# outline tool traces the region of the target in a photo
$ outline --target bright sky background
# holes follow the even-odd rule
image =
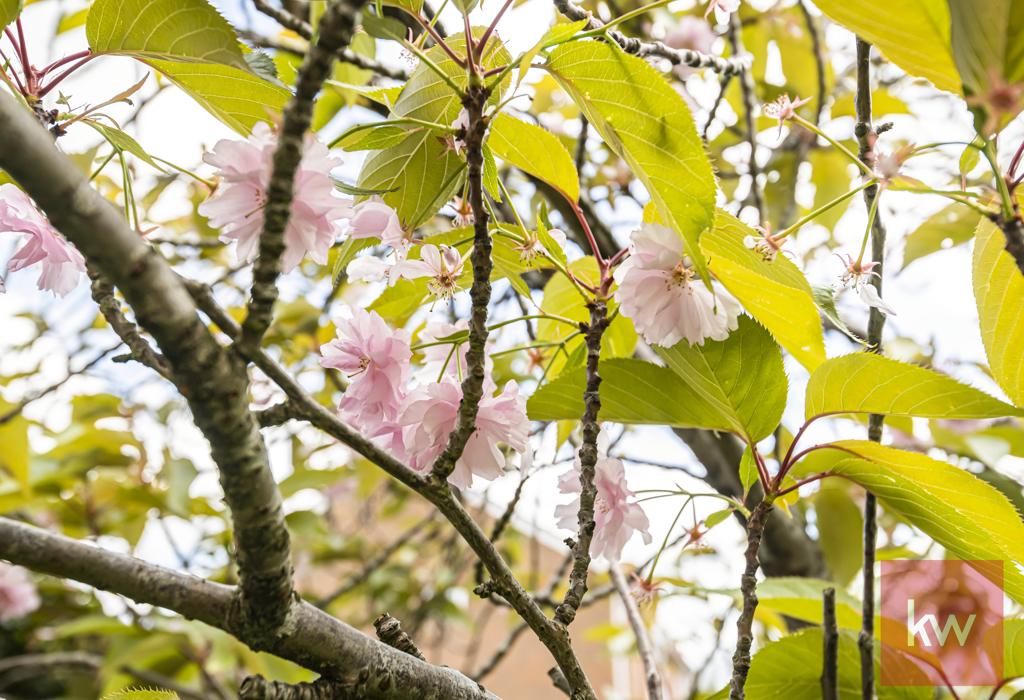
[[[899,313],[886,324],[887,339],[900,335],[924,343],[935,340],[935,366],[995,394],[1000,390],[973,364],[984,360],[971,286],[969,245],[940,253],[895,275],[893,264],[886,277],[885,298]],[[95,311],[85,282],[67,298],[56,299],[35,289],[35,275],[30,271],[9,276],[6,295],[0,295],[0,350],[24,339],[31,330],[30,322],[17,315],[29,311],[44,315],[54,330],[36,349],[47,349],[42,377],[31,386],[43,386],[63,376],[65,353],[78,347],[77,331],[88,323]],[[189,167],[219,138],[233,138],[232,132],[172,87],[147,106],[130,130],[150,152]],[[970,116],[963,106],[928,89],[911,86],[900,94],[917,116],[897,115],[884,145],[904,141],[971,140]],[[68,419],[64,398],[71,392],[107,391],[109,382],[137,402],[153,401],[166,391],[138,366],[104,363],[93,373],[98,379],[75,379],[59,394],[33,404],[25,413],[56,428]],[[661,604],[659,633],[678,639],[685,662],[700,666],[708,652],[711,613],[703,602],[678,596]],[[741,561],[742,532],[732,519],[711,532],[707,541],[727,556],[688,558],[679,574],[710,587],[735,588]],[[146,69],[128,58],[102,58],[63,85],[75,104],[97,101],[141,78]],[[553,507],[561,501],[554,482],[568,465],[544,470],[528,482],[519,512],[520,527],[535,530],[554,544],[568,534],[554,528]],[[936,198],[887,192],[880,209],[890,236],[889,260],[900,260],[904,236],[945,203]],[[84,31],[71,31],[49,46],[48,40],[58,14],[56,2],[43,2],[30,6],[23,15],[35,63],[84,48]],[[699,473],[701,469],[681,442],[664,429],[640,428],[618,446],[620,455],[682,465]],[[527,0],[504,19],[498,32],[513,52],[530,47],[548,27],[553,16],[550,0]],[[674,498],[645,503],[656,543],[645,548],[636,536],[627,549],[625,558],[638,564],[655,551],[681,502]],[[672,480],[693,491],[707,491],[706,485],[683,474],[632,464],[628,476],[633,489],[663,487]],[[856,252],[867,219],[858,198],[835,231],[843,252]],[[216,2],[232,22],[271,34],[277,27],[242,1],[224,0]],[[176,564],[160,530],[148,529],[137,554],[165,565]],[[809,262],[805,269],[812,284],[835,283],[842,265],[826,253]],[[800,425],[805,370],[788,362],[793,400],[786,413],[790,428]],[[935,184],[937,163],[955,164],[960,152],[953,148],[942,158],[913,160],[911,172]],[[845,50],[837,65],[837,75],[853,55],[849,33],[832,26],[825,39],[834,50]],[[511,473],[485,490],[498,510],[515,488],[519,476]],[[689,87],[696,103],[707,107],[714,98],[716,78],[692,78]],[[182,453],[209,467],[209,460],[195,446],[198,435],[191,426],[179,426]],[[72,153],[95,143],[88,129],[77,129],[60,140],[61,147]],[[621,209],[611,217],[623,241],[639,220],[639,210]],[[37,358],[6,352],[0,355],[0,369],[7,373],[31,367]],[[327,128],[327,136],[339,134],[349,123],[373,117],[365,110],[351,110]],[[865,310],[853,297],[841,302],[842,313],[856,326],[864,326]],[[835,137],[848,138],[852,132],[852,118],[833,121],[827,128]],[[708,681],[725,682],[728,653],[721,654]],[[275,472],[284,477],[289,471],[287,450],[274,450]],[[698,518],[720,509],[722,502],[704,498],[697,502]],[[345,177],[353,181],[361,160],[360,153],[346,155]],[[830,333],[830,355],[854,350],[850,343]],[[488,0],[485,10],[474,13],[475,24],[486,24],[500,3]],[[0,237],[0,261],[6,260],[16,247],[14,237]],[[215,477],[209,472],[198,478],[194,490],[217,490]],[[1018,122],[1003,136],[1004,149],[1015,145],[1022,132]],[[538,465],[552,461],[551,434],[535,458]],[[795,245],[804,248],[821,236],[809,226]],[[293,278],[285,284],[285,295],[304,292],[308,286]],[[8,399],[20,397],[27,382],[15,382],[5,394]],[[829,437],[833,428],[821,424],[809,438]],[[185,545],[192,534],[184,524],[174,530]],[[131,108],[119,105],[108,110],[116,116],[125,117]],[[722,642],[725,649],[733,647],[731,622]],[[861,429],[844,425],[847,437],[862,437]],[[762,134],[766,146],[776,143],[774,132]],[[455,15],[444,13],[448,27],[456,27]],[[1021,464],[1006,465],[1009,470],[1024,476]],[[691,514],[684,515],[681,526],[693,525]],[[173,195],[163,199],[172,216]],[[720,597],[718,610],[728,608],[728,598]],[[151,77],[146,90],[154,90],[156,81]],[[806,201],[808,185],[799,194]]]

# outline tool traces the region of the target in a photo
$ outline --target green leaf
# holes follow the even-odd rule
[[[750,444],[746,445],[741,458],[738,470],[740,479],[744,494],[746,494],[754,484],[758,482],[759,476],[757,465]]]
[[[5,27],[19,16],[22,8],[22,0],[0,0],[0,29]]]
[[[769,577],[758,583],[757,592],[759,604],[778,613],[814,624],[822,624],[823,592],[828,588],[836,588],[836,620],[839,627],[844,629],[859,630],[861,626],[861,603],[835,582],[812,578],[796,577]],[[860,534],[859,529],[855,534]]]
[[[175,693],[171,691],[152,689],[146,689],[130,688],[103,696],[103,700],[178,700],[179,696]]]
[[[674,348],[663,351],[669,368],[633,359],[601,360],[601,419],[626,424],[655,424],[729,431],[759,439],[771,433],[781,415],[786,389],[780,354],[765,331],[748,319],[743,319],[739,329],[725,341],[705,343],[703,348]],[[533,420],[577,419],[583,414],[584,368],[573,368],[537,390],[528,402],[528,413]]]
[[[550,27],[544,35],[536,44],[523,54],[519,61],[518,70],[517,86],[523,80],[533,61],[546,45],[562,43],[584,29],[590,20],[584,19],[573,22],[560,22]]]
[[[973,237],[979,218],[977,212],[961,204],[951,204],[930,217],[906,238],[903,266],[905,268],[914,261],[936,252],[964,243]],[[979,153],[976,149],[970,148],[966,152]]]
[[[28,422],[20,415],[16,415],[8,421],[0,424],[0,444],[3,448],[0,452],[0,475],[9,474],[20,485],[23,496],[28,497],[32,492],[31,481],[30,450],[28,439]],[[0,399],[0,416],[5,415],[16,407]]]
[[[364,164],[357,183],[362,188],[393,191],[383,197],[384,201],[395,209],[405,229],[415,228],[431,217],[456,192],[465,162],[444,141],[438,134],[425,130],[414,134],[398,144],[370,154]],[[422,62],[414,71],[395,103],[391,116],[395,118],[413,118],[440,124],[452,124],[462,108],[459,98],[445,82]],[[454,83],[463,87],[467,84],[467,74],[436,45],[426,53]],[[507,63],[512,58],[501,43],[492,37],[481,63],[488,68]],[[457,52],[464,49],[465,39],[461,34],[448,39],[449,45]],[[489,100],[492,105],[501,98],[502,89],[496,89]]]
[[[250,72],[232,66],[210,63],[186,63],[151,59],[146,62],[160,72],[199,103],[204,108],[238,133],[249,134],[256,123],[263,122],[271,123],[277,119],[291,95],[287,88],[265,80]]]
[[[96,130],[117,152],[129,152],[161,172],[165,172],[163,168],[156,162],[134,138],[117,127],[105,125],[99,122],[86,118],[84,122]]]
[[[979,390],[961,383],[952,378],[934,371],[863,351],[828,360],[812,373],[806,389],[805,414],[808,419],[822,415],[848,413],[869,413],[930,418],[968,419],[1024,415],[1023,411],[1007,404]]]
[[[860,509],[843,488],[831,488],[825,484],[813,498],[820,545],[827,564],[834,580],[842,588],[848,586],[862,567],[863,551],[863,517]]]
[[[238,38],[231,26],[212,5],[203,0],[95,0],[91,7],[86,24],[86,35],[90,48],[96,53],[125,54],[141,58],[223,64],[248,72],[249,68],[242,53]]]
[[[712,226],[715,216],[716,186],[710,163],[686,102],[659,71],[643,60],[623,52],[614,43],[595,41],[575,41],[558,47],[552,51],[546,68],[573,99],[612,151],[622,157],[645,186],[664,223],[681,235],[696,269],[706,278],[706,266],[699,243],[701,235]]]
[[[823,655],[823,636],[821,628],[810,628],[768,644],[753,656],[746,686],[747,697],[758,700],[821,700],[821,674]],[[843,629],[839,633],[837,683],[840,700],[857,700],[861,699],[861,664],[856,632]],[[875,666],[876,686],[879,700],[927,700],[932,697],[934,689],[926,686],[911,687],[883,686],[878,683],[878,663],[876,659]]]
[[[748,443],[755,443],[771,434],[780,421],[786,400],[787,382],[780,351],[765,329],[748,317],[741,316],[736,330],[724,341],[706,341],[703,346],[692,346],[685,340],[670,348],[654,347],[659,356],[689,387],[689,399],[697,398],[717,413],[715,423],[729,425],[729,430],[744,437]]]
[[[824,340],[821,320],[807,280],[797,267],[783,255],[778,255],[770,262],[763,260],[761,256],[744,245],[745,238],[756,234],[753,230],[728,213],[720,210],[717,215],[714,228],[704,234],[700,245],[709,261],[710,269],[732,295],[736,297],[752,315],[771,332],[775,339],[803,365],[812,370],[825,359]]]
[[[423,0],[383,0],[382,4],[388,6],[396,7],[405,10],[411,14],[418,15],[423,7]]]
[[[820,449],[809,454],[794,466],[793,476],[829,471],[861,486],[876,495],[885,508],[905,519],[952,553],[965,560],[1006,562],[1001,568],[1007,594],[1019,602],[1024,602],[1024,576],[1015,566],[1024,563],[1024,522],[1021,515],[998,490],[965,470],[918,453],[907,452],[868,441],[840,441],[835,445],[840,449]],[[979,563],[978,568],[983,575],[987,570]]]
[[[555,274],[545,286],[541,307],[547,313],[583,322],[589,321],[589,314],[579,293],[565,275]],[[617,314],[610,323],[602,339],[601,358],[605,359],[616,357],[627,357],[633,354],[638,338],[633,324],[621,314]],[[557,342],[565,339],[578,330],[564,323],[541,318],[537,324],[537,340]],[[578,352],[581,360],[585,351],[583,337],[579,335],[566,343],[566,353],[559,353],[554,359],[548,372],[548,379],[556,378],[565,368],[575,366],[566,360],[566,354],[572,356]],[[571,272],[579,278],[589,283],[597,283],[600,277],[596,261],[591,255],[571,263],[569,267]],[[608,314],[614,314],[616,306],[611,301]],[[572,417],[579,420],[581,414]]]
[[[824,316],[839,330],[856,342],[866,344],[865,340],[859,337],[853,333],[839,315],[836,303],[836,291],[834,287],[823,285],[817,285],[812,287],[812,294],[815,304]]]
[[[538,178],[555,188],[569,201],[576,202],[579,196],[579,177],[571,156],[560,140],[545,129],[504,114],[499,114],[493,121],[489,133],[488,144],[496,155],[512,165]]]
[[[939,89],[959,93],[961,83],[953,57],[950,34],[950,12],[945,0],[863,0],[854,3],[847,0],[818,0],[815,4],[828,17],[875,45],[886,58],[910,74],[928,79]]]
[[[1011,400],[1019,406],[1024,406],[1024,362],[1020,361],[1024,353],[1024,278],[1010,254],[1004,250],[1004,235],[991,221],[981,220],[977,229],[973,263],[973,285],[980,322],[981,333],[992,375]]]

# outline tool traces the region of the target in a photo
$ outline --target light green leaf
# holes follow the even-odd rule
[[[579,196],[579,177],[571,156],[560,140],[545,129],[504,114],[500,114],[493,120],[489,134],[488,144],[496,155],[512,165],[542,180],[556,189],[567,199],[575,203]]]
[[[875,45],[886,58],[910,74],[928,79],[939,89],[959,94],[961,82],[953,59],[950,35],[950,12],[945,0],[863,0],[854,3],[847,0],[818,0],[815,4],[828,17]]]
[[[22,494],[27,498],[32,492],[31,480],[30,453],[28,438],[28,422],[20,415],[15,415],[12,419],[0,424],[0,444],[3,448],[0,452],[0,483],[5,474],[12,476],[21,488]],[[0,416],[5,415],[16,407],[0,399]]]
[[[821,285],[812,286],[812,294],[815,304],[824,316],[839,330],[856,342],[866,344],[865,340],[854,334],[839,315],[836,303],[836,289],[830,286]]]
[[[357,183],[360,187],[393,191],[383,197],[384,201],[395,209],[406,229],[415,228],[431,217],[456,192],[465,162],[435,133],[426,130],[412,135],[399,144],[373,153],[365,161]],[[391,116],[395,118],[412,118],[447,125],[455,121],[462,107],[459,98],[445,82],[422,62],[414,71],[395,103]],[[461,68],[439,47],[435,46],[426,53],[454,83],[464,87],[468,79],[465,70]],[[501,43],[492,37],[488,44],[481,62],[487,69],[507,63],[512,58]],[[448,39],[449,45],[457,52],[464,49],[465,39],[461,34]],[[490,105],[501,99],[502,91],[499,87],[491,96]]]
[[[754,655],[746,685],[746,695],[753,700],[821,700],[822,694],[820,681],[823,655],[823,637],[821,628],[809,628],[770,643]],[[855,631],[842,629],[839,635],[837,687],[840,700],[861,700],[860,655]],[[879,700],[927,700],[932,697],[934,689],[926,686],[912,687],[884,686],[878,683],[878,664],[877,659],[875,665],[876,686]]]
[[[738,330],[723,342],[708,342],[693,352],[666,350],[672,369],[633,359],[601,360],[601,419],[628,424],[653,424],[721,430],[764,437],[777,425],[786,391],[778,349],[754,322],[745,319]],[[582,414],[585,371],[580,367],[566,370],[561,376],[538,389],[528,402],[528,413],[533,420],[578,419]],[[754,415],[755,399],[763,415]]]
[[[532,47],[521,56],[518,67],[519,73],[517,80],[517,86],[523,80],[533,61],[545,46],[549,44],[562,43],[586,27],[588,20],[584,19],[575,22],[563,23],[558,23],[550,27],[541,39]]]
[[[866,413],[933,418],[966,419],[1024,415],[1023,411],[1007,404],[979,390],[961,383],[952,378],[929,369],[901,362],[872,353],[855,353],[826,361],[812,373],[806,389],[805,414],[808,419],[822,415],[848,413]]]
[[[823,613],[823,592],[828,588],[836,588],[836,620],[839,627],[844,629],[859,630],[861,626],[861,603],[834,582],[814,578],[794,577],[769,577],[758,584],[757,593],[759,604],[778,613],[814,624],[821,624]]]
[[[755,443],[771,434],[780,421],[786,400],[787,382],[780,351],[765,329],[748,317],[740,316],[738,328],[723,341],[708,341],[702,346],[692,346],[685,340],[670,348],[654,347],[659,356],[689,386],[688,399],[696,398],[717,413],[716,423],[729,425],[729,430],[744,437],[748,443]]]
[[[989,220],[981,220],[977,229],[973,263],[973,285],[980,322],[981,333],[992,375],[1011,400],[1019,406],[1024,406],[1024,339],[1024,278],[1010,254],[1004,250],[1004,237],[997,227]]]
[[[930,217],[906,238],[903,265],[904,269],[914,261],[936,252],[964,243],[973,237],[979,218],[978,212],[959,204],[951,204]],[[977,149],[969,148],[965,153],[978,153]]]
[[[91,119],[85,119],[84,122],[96,130],[117,152],[129,152],[163,173],[163,169],[133,137],[117,127],[105,125]]]
[[[701,235],[712,226],[715,216],[716,186],[710,163],[688,107],[680,94],[670,86],[663,75],[644,60],[622,52],[615,43],[595,41],[576,41],[556,47],[552,52],[546,68],[580,108],[608,146],[627,162],[634,174],[643,182],[664,223],[681,235],[697,270],[706,278],[706,266],[699,243]]]
[[[745,495],[754,484],[758,482],[759,476],[757,465],[750,444],[746,445],[741,458],[738,470],[740,479]]]
[[[344,133],[330,145],[352,152],[364,150],[380,150],[400,144],[412,134],[422,129],[415,127],[410,128],[396,124],[386,123],[381,123],[368,128],[362,125],[353,128]]]
[[[548,313],[583,322],[589,321],[589,314],[578,291],[564,275],[556,273],[545,285],[541,309]],[[638,338],[633,323],[618,313],[611,321],[602,338],[601,358],[627,357],[633,354]],[[538,340],[555,342],[562,341],[577,330],[565,323],[544,319],[539,319],[536,332]],[[550,380],[558,376],[565,368],[575,366],[565,357],[584,352],[584,341],[582,335],[578,335],[566,344],[566,352],[557,354],[547,375]],[[599,276],[597,263],[591,255],[573,262],[569,267],[575,276],[589,283],[597,283]],[[609,303],[609,314],[613,314],[616,308],[613,301]]]
[[[0,0],[0,29],[5,27],[19,16],[22,8],[22,0]]]
[[[831,488],[825,484],[813,498],[820,545],[827,564],[834,580],[841,587],[848,586],[862,567],[863,553],[863,517],[860,509],[844,488]]]
[[[245,71],[249,70],[242,53],[237,35],[229,24],[212,5],[203,0],[94,0],[86,22],[86,35],[90,48],[97,53],[126,54],[142,58],[222,64]]]
[[[103,700],[178,700],[179,696],[175,693],[171,691],[152,689],[145,689],[131,688],[103,696]]]
[[[231,128],[242,134],[250,133],[255,124],[261,122],[271,123],[277,119],[291,95],[287,88],[267,81],[246,70],[241,70],[232,66],[210,63],[187,63],[151,59],[146,62],[160,72],[199,103],[204,108]]]
[[[712,273],[774,337],[788,351],[804,366],[812,370],[825,359],[824,340],[821,320],[807,280],[797,267],[783,255],[778,255],[770,263],[744,245],[744,237],[756,234],[753,230],[728,213],[720,210],[717,215],[714,228],[705,233],[701,241],[701,247],[708,259]]]
[[[1016,567],[1024,562],[1024,522],[1021,515],[998,490],[965,470],[918,453],[907,452],[868,441],[841,441],[835,444],[839,449],[822,449],[810,453],[794,467],[793,476],[829,471],[861,486],[876,495],[885,508],[905,519],[952,553],[965,560],[998,562],[1007,594],[1019,602],[1024,602],[1024,576]],[[989,570],[978,563],[977,567],[982,574]]]

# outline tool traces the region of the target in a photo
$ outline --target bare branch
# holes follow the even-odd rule
[[[823,670],[821,680],[822,700],[839,700],[838,681],[838,631],[836,615],[835,588],[827,588],[823,593]]]
[[[337,0],[329,4],[320,20],[318,40],[309,49],[298,72],[295,92],[285,108],[276,150],[273,157],[273,167],[266,194],[263,228],[259,241],[259,252],[253,270],[253,282],[240,342],[243,346],[256,347],[272,321],[273,308],[278,296],[277,279],[281,272],[281,258],[286,246],[285,234],[291,215],[296,174],[303,155],[305,135],[311,124],[314,101],[331,70],[337,52],[349,44],[354,33],[358,12],[366,0]]]
[[[269,467],[267,454],[257,424],[248,407],[248,381],[244,366],[218,344],[201,319],[183,283],[157,251],[130,229],[118,211],[91,187],[85,176],[54,146],[51,135],[8,95],[0,95],[0,165],[32,196],[58,230],[82,252],[91,264],[118,287],[134,310],[139,325],[153,336],[166,358],[175,381],[188,401],[196,423],[208,440],[232,517],[241,586],[237,614],[251,639],[267,645],[285,626],[292,599],[290,545],[279,493]]]
[[[638,653],[645,671],[646,686],[649,700],[662,700],[663,696],[662,683],[650,638],[646,626],[638,608],[636,600],[631,593],[627,582],[618,564],[613,562],[609,571],[611,579],[626,610],[628,621],[634,633]]]
[[[166,379],[173,381],[167,360],[143,338],[136,325],[125,316],[115,295],[113,287],[94,266],[90,265],[87,267],[91,282],[91,294],[101,313],[116,335],[127,345],[133,359],[152,369]]]
[[[0,518],[0,558],[46,574],[69,579],[125,596],[137,602],[164,608],[228,632],[255,649],[265,650],[322,674],[351,688],[355,697],[377,700],[406,700],[411,697],[463,700],[498,700],[495,696],[457,672],[428,664],[376,641],[309,604],[297,602],[293,609],[293,634],[276,638],[264,647],[262,638],[251,639],[233,611],[237,594],[234,588],[161,567],[130,556],[113,552],[5,518]]]
[[[737,645],[733,658],[733,672],[730,684],[730,700],[743,700],[745,696],[744,688],[750,666],[751,650],[753,638],[753,621],[758,602],[756,591],[756,574],[759,566],[758,551],[768,516],[772,509],[772,505],[763,499],[753,510],[747,524],[748,543],[745,554],[746,564],[741,580],[742,609],[737,622]]]
[[[615,30],[608,30],[608,36],[626,52],[642,58],[653,56],[668,60],[674,66],[683,65],[699,69],[709,68],[724,75],[737,74],[746,70],[750,64],[750,58],[744,56],[727,59],[687,49],[674,49],[659,41],[642,41],[633,37],[628,37]],[[588,11],[576,5],[570,0],[554,0],[554,4],[560,13],[572,21],[587,20],[586,30],[593,30],[605,25]]]
[[[562,603],[556,608],[555,619],[568,626],[573,621],[587,591],[587,581],[591,559],[590,548],[595,526],[594,511],[596,497],[595,468],[598,458],[597,442],[600,431],[598,416],[601,405],[599,391],[601,381],[599,366],[602,336],[608,325],[606,303],[600,299],[589,303],[590,321],[586,328],[585,341],[587,349],[586,373],[587,381],[584,395],[585,411],[581,420],[583,437],[579,452],[581,488],[577,538],[573,545],[574,563],[570,573],[569,586]]]

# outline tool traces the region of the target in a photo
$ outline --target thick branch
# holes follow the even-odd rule
[[[874,664],[873,660],[874,626],[874,569],[877,538],[877,503],[874,494],[868,492],[865,500],[863,580],[862,601],[862,627],[858,639],[861,663],[862,697],[866,700],[874,698]],[[855,99],[856,120],[855,133],[859,146],[859,158],[870,166],[875,157],[873,151],[876,135],[872,123],[870,72],[870,57],[871,45],[858,37],[856,41],[857,63],[857,89]],[[880,298],[882,293],[886,231],[874,199],[880,194],[876,184],[864,189],[864,200],[868,212],[875,206],[876,212],[871,231],[872,258],[877,264],[870,283],[874,285]],[[885,316],[878,308],[870,307],[866,351],[881,353]],[[881,442],[884,416],[875,414],[869,416],[868,440]]]
[[[199,317],[186,288],[163,258],[126,225],[119,212],[90,186],[85,176],[54,147],[52,137],[8,95],[0,95],[0,165],[32,196],[54,224],[86,257],[90,263],[114,283],[134,310],[137,321],[156,340],[192,410],[196,424],[208,439],[233,520],[240,579],[240,616],[251,628],[250,638],[265,641],[276,635],[285,623],[292,595],[289,538],[281,508],[281,499],[269,467],[267,455],[255,420],[248,408],[246,368],[219,345]]]
[[[698,69],[709,68],[724,75],[738,74],[746,70],[750,64],[750,58],[736,56],[726,59],[687,49],[674,49],[659,41],[645,41],[632,37],[628,37],[615,30],[610,30],[607,35],[626,52],[644,58],[651,56],[667,59],[673,66],[683,65]],[[572,21],[588,20],[585,30],[597,29],[605,25],[588,11],[576,5],[570,0],[554,0],[554,4],[560,13]]]
[[[644,668],[648,696],[649,700],[663,700],[662,683],[650,638],[636,601],[630,591],[629,586],[618,564],[613,562],[609,571],[613,583],[625,608],[630,625],[634,633],[638,653]]]
[[[254,648],[263,649],[352,687],[355,697],[379,700],[406,700],[411,697],[436,700],[498,700],[494,696],[456,671],[430,665],[378,642],[306,603],[296,603],[293,610],[293,635],[276,638],[265,648],[260,640],[255,646],[244,627],[238,627],[233,610],[236,593],[234,588],[164,568],[130,556],[113,552],[5,518],[0,518],[0,557],[42,573],[73,580],[127,597],[137,602],[164,608],[228,632]]]
[[[484,206],[482,181],[483,163],[483,142],[487,126],[483,113],[490,92],[483,86],[471,83],[463,99],[463,105],[469,115],[464,139],[467,159],[468,198],[474,217],[474,239],[471,257],[473,280],[470,290],[471,310],[466,361],[467,369],[462,384],[462,398],[460,402],[456,428],[450,435],[445,449],[435,461],[432,470],[434,477],[443,482],[452,472],[474,430],[485,377],[485,348],[488,336],[487,321],[491,292],[490,278],[492,269],[491,251],[492,246],[488,225],[488,213]]]
[[[573,545],[574,561],[569,580],[569,587],[562,602],[555,611],[555,619],[567,626],[573,621],[587,591],[587,580],[591,561],[590,548],[595,526],[594,511],[596,497],[595,468],[598,458],[597,442],[600,430],[598,416],[601,404],[599,390],[601,379],[599,372],[601,340],[608,324],[606,303],[602,300],[595,300],[589,304],[590,322],[586,328],[585,341],[587,349],[586,373],[587,381],[584,396],[585,411],[582,420],[582,442],[579,452],[581,488],[577,538]]]
[[[772,505],[766,501],[761,501],[753,510],[747,525],[748,543],[745,555],[746,564],[741,580],[742,609],[737,622],[737,645],[733,658],[733,671],[730,687],[730,700],[742,700],[745,696],[744,686],[749,672],[753,637],[753,621],[758,602],[756,591],[756,574],[759,566],[758,551],[768,515],[772,509]]]
[[[303,156],[305,135],[311,124],[314,101],[332,68],[336,53],[349,44],[354,33],[358,13],[365,0],[336,0],[329,4],[320,20],[318,40],[309,49],[298,72],[296,90],[285,109],[277,146],[273,158],[272,174],[267,188],[263,227],[259,243],[259,253],[254,266],[252,288],[240,343],[253,347],[259,344],[272,319],[273,307],[278,295],[277,279],[281,272],[281,259],[286,246],[286,232],[291,214],[296,173]]]
[[[492,578],[492,584],[547,648],[564,673],[574,684],[580,700],[596,698],[574,652],[566,629],[546,616],[532,596],[524,590],[492,542],[465,510],[446,483],[428,479],[418,474],[345,423],[310,397],[290,375],[261,349],[257,348],[247,357],[284,391],[301,417],[341,442],[381,468],[387,473],[432,503],[452,525],[486,567]],[[240,331],[236,322],[216,304],[207,286],[192,282],[190,288],[201,308],[221,330],[231,338],[237,337]]]

